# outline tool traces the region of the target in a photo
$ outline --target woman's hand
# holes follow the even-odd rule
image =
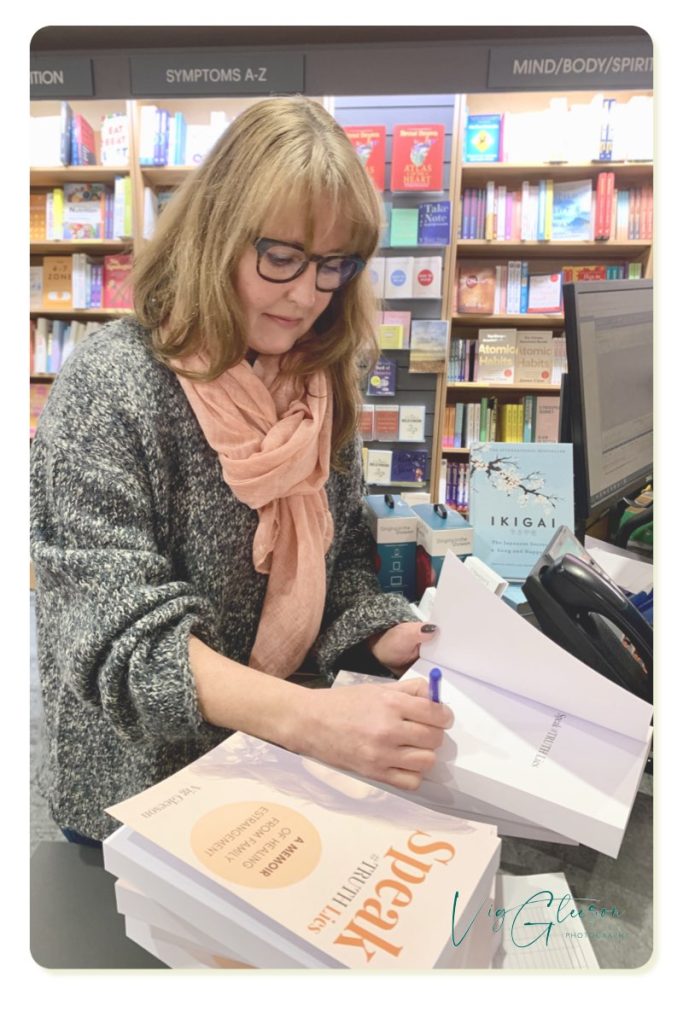
[[[290,749],[315,758],[332,766],[407,790],[417,790],[423,777],[436,763],[436,751],[443,741],[444,732],[454,721],[449,707],[429,700],[427,680],[416,678],[381,684],[365,684],[322,690],[307,690],[296,742]]]
[[[368,640],[369,649],[378,661],[397,675],[401,675],[419,658],[421,644],[427,643],[434,638],[437,627],[429,623],[413,622],[403,622]]]

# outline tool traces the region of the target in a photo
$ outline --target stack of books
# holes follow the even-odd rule
[[[116,877],[117,908],[125,915],[127,935],[172,967],[348,968],[407,969],[490,967],[495,950],[487,909],[492,906],[501,845],[495,827],[441,814],[361,780],[238,732],[188,767],[142,793],[107,810],[123,825],[104,842],[104,867]],[[455,891],[464,916],[480,918],[480,925],[457,948],[452,939],[452,906]]]

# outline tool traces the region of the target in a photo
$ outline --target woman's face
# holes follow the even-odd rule
[[[251,351],[268,356],[281,356],[290,350],[300,338],[306,334],[331,301],[332,293],[318,291],[315,286],[317,266],[311,262],[302,275],[289,282],[283,283],[268,282],[257,273],[257,250],[250,244],[239,261],[236,272],[235,285],[247,326],[247,341]],[[347,232],[322,211],[317,211],[320,215],[315,217],[316,230],[311,251],[317,255],[333,255],[347,252]],[[292,215],[278,216],[266,221],[261,232],[262,236],[284,242],[304,245],[305,225],[303,216]]]

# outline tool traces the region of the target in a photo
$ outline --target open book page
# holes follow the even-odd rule
[[[452,552],[447,552],[440,577],[431,619],[439,628],[436,638],[428,645],[428,659],[434,664],[509,692],[640,741],[647,742],[652,706],[604,677],[569,654],[527,622],[479,582]]]
[[[451,707],[455,720],[438,752],[438,762],[426,778],[431,782],[500,807],[502,816],[516,815],[616,857],[649,751],[649,741],[636,740],[491,685],[444,666],[440,699]],[[410,671],[427,677],[432,662],[420,659]]]

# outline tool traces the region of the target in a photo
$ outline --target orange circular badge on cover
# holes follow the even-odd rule
[[[193,851],[206,869],[227,881],[253,888],[271,889],[285,887],[300,881],[312,872],[320,860],[322,845],[318,831],[310,821],[298,812],[284,805],[251,801],[224,805],[208,813],[195,824],[192,830],[190,840]]]

